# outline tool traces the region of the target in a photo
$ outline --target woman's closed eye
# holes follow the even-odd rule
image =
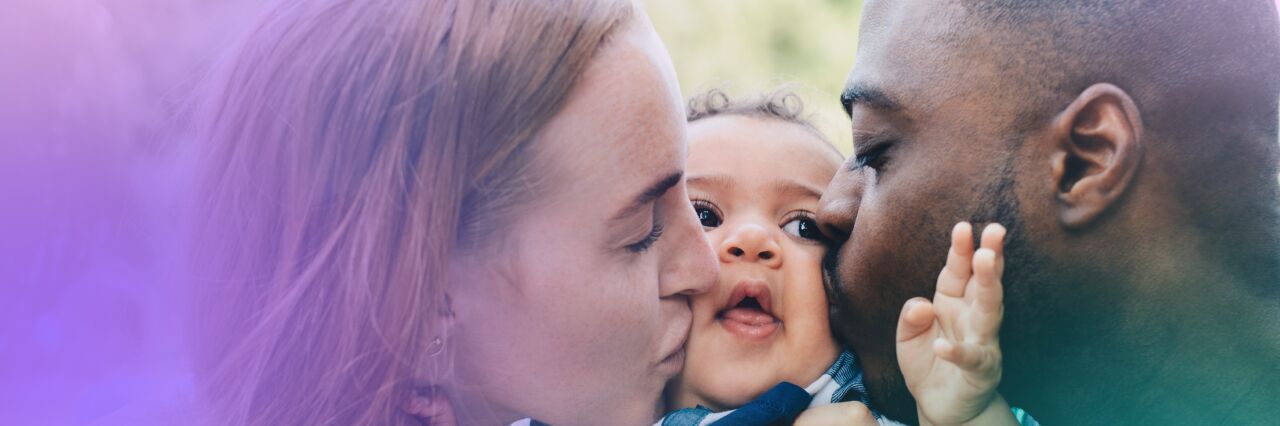
[[[641,240],[626,246],[626,250],[632,253],[643,253],[653,246],[660,238],[664,230],[663,224],[655,220],[649,233]]]
[[[815,217],[810,213],[804,212],[794,216],[782,225],[783,231],[790,235],[809,241],[818,242],[822,240],[822,235],[818,229]]]

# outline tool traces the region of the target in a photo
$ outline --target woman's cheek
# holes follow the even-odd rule
[[[610,345],[595,345],[604,351],[615,352],[624,357],[636,357],[642,355],[636,351],[649,343],[639,336],[649,337],[652,333],[647,330],[658,316],[657,280],[654,266],[646,264],[647,259],[612,259],[607,255],[595,255],[577,256],[572,285],[564,289],[561,304],[565,309],[560,311],[575,316],[564,319],[582,331],[577,334],[589,340],[614,342]],[[635,256],[627,252],[621,256]]]

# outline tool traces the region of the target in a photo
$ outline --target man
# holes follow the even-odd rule
[[[1280,25],[1273,0],[914,0],[866,0],[857,60],[842,97],[853,123],[855,152],[823,197],[819,220],[824,231],[843,243],[827,263],[834,282],[833,324],[843,341],[861,356],[874,405],[892,418],[913,422],[916,414],[894,358],[895,323],[905,300],[933,294],[934,272],[943,262],[950,225],[958,221],[999,222],[1009,228],[1004,327],[1001,336],[1005,369],[1000,393],[1045,424],[1260,424],[1280,419],[1280,186],[1277,181],[1280,80]]]

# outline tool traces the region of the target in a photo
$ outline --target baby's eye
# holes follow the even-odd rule
[[[710,202],[705,200],[693,200],[692,202],[697,216],[702,226],[706,229],[716,228],[723,223],[723,219]]]
[[[816,241],[820,241],[822,237],[818,229],[815,218],[802,216],[791,220],[784,224],[782,228],[788,234],[808,240]]]

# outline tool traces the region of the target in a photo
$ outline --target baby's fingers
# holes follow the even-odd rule
[[[975,253],[973,262],[974,276],[970,286],[966,291],[968,296],[974,301],[972,306],[978,311],[974,313],[985,320],[976,322],[982,328],[984,333],[993,333],[999,329],[999,316],[1002,312],[1003,294],[1002,285],[998,270],[997,252],[985,247]],[[984,319],[994,319],[994,324],[990,324]],[[994,327],[994,330],[988,329]]]
[[[859,402],[844,402],[838,403],[814,406],[803,411],[793,424],[797,426],[855,425],[878,425],[877,421],[866,406]]]
[[[951,245],[948,251],[947,261],[944,270],[940,275],[937,287],[936,293],[956,298],[963,297],[965,284],[969,279],[972,273],[971,267],[973,252],[973,241],[972,226],[966,222],[960,222],[953,227],[951,238]]]
[[[1008,231],[1001,225],[997,223],[989,223],[983,230],[980,243],[980,248],[985,248],[990,249],[996,253],[995,259],[996,273],[997,277],[1002,274],[1004,265],[1004,241]]]
[[[932,303],[923,298],[913,298],[904,304],[904,307],[899,320],[897,331],[897,343],[906,342],[916,338],[930,329],[934,323],[935,315]]]
[[[979,344],[955,342],[940,338],[935,340],[933,346],[935,354],[941,359],[951,363],[964,370],[979,374],[986,374],[999,364],[998,354],[991,348]]]

